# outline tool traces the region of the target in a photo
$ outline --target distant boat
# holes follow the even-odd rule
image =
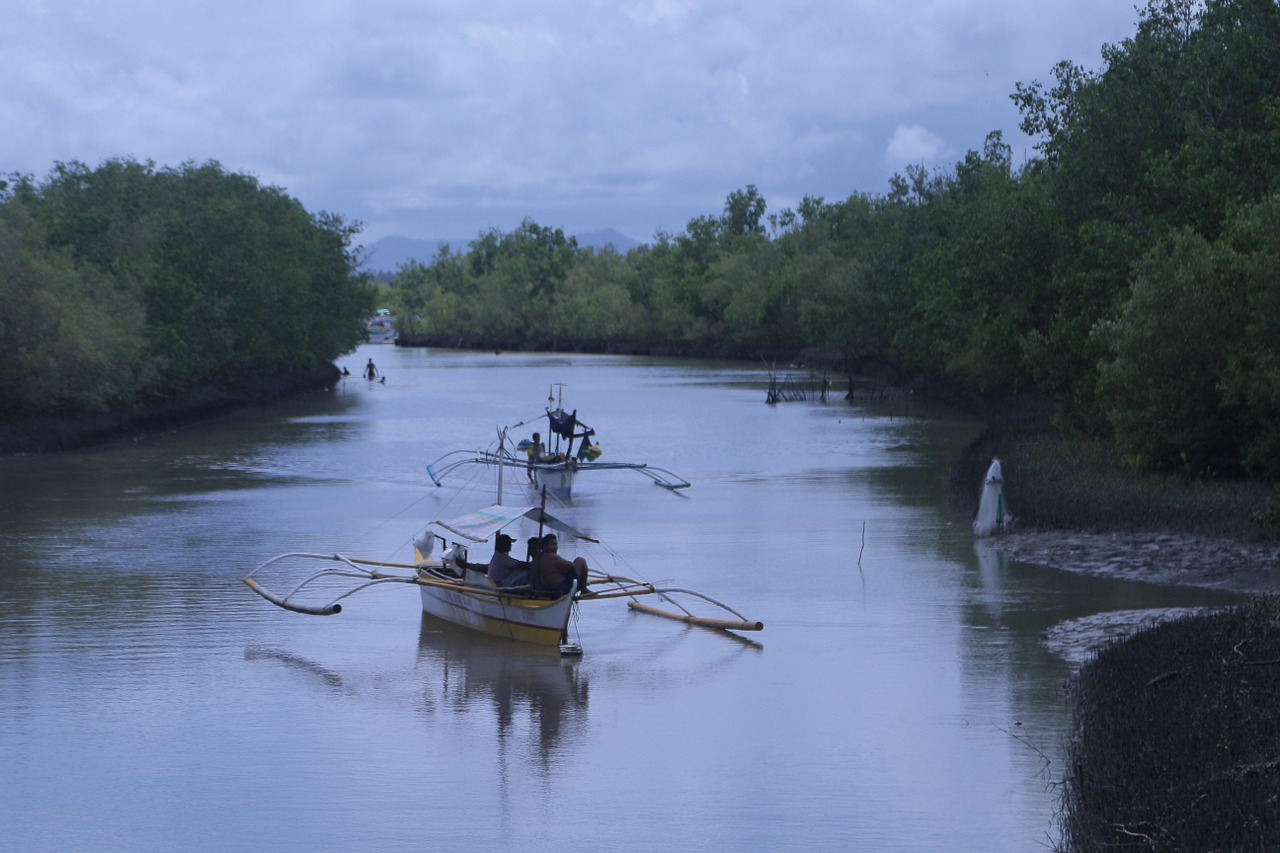
[[[394,318],[387,309],[380,309],[378,313],[367,322],[367,335],[370,343],[394,343],[398,336],[394,326]]]
[[[561,394],[551,393],[545,413],[534,420],[546,419],[549,446],[537,446],[528,438],[512,444],[510,431],[530,425],[527,421],[500,429],[496,447],[483,450],[456,450],[443,455],[428,466],[428,474],[437,486],[459,468],[472,465],[496,466],[520,471],[537,491],[544,487],[549,495],[562,500],[570,499],[576,478],[581,472],[611,470],[632,470],[647,478],[655,484],[672,491],[689,488],[691,484],[672,472],[644,463],[599,460],[604,451],[595,440],[595,430],[580,421],[575,410],[566,413],[562,401],[563,386],[559,386]]]

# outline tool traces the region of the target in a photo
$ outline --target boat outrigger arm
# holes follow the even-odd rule
[[[337,553],[329,554],[294,552],[278,555],[261,564],[244,578],[246,585],[273,604],[284,609],[308,615],[336,615],[342,611],[342,600],[373,586],[395,583],[425,587],[505,604],[530,603],[535,597],[520,589],[496,588],[486,576],[467,570],[456,576],[440,569],[449,567],[443,560],[430,556],[430,547],[415,545],[417,563],[397,563],[354,558]],[[577,602],[629,597],[632,609],[700,626],[731,631],[761,631],[764,624],[746,618],[728,606],[698,592],[677,588],[663,588],[631,578],[592,571],[589,577],[590,592],[576,596]],[[545,511],[545,507],[493,505],[449,520],[431,522],[434,526],[470,543],[485,543],[510,524],[524,518],[571,537],[592,542],[598,541]],[[291,561],[333,563],[310,573],[286,594],[276,594],[254,576]],[[696,598],[720,609],[735,619],[701,617],[692,613],[677,600],[678,595]],[[636,597],[655,595],[678,610],[678,614],[637,603]],[[444,538],[433,532],[427,542]]]
[[[495,466],[501,471],[507,467],[537,476],[543,482],[543,476],[564,478],[557,488],[562,492],[556,497],[569,497],[573,478],[582,471],[632,470],[649,479],[655,484],[672,491],[689,488],[692,484],[670,471],[643,463],[600,461],[601,448],[592,441],[596,431],[578,420],[576,410],[567,414],[561,406],[553,410],[548,407],[543,415],[521,421],[510,426],[497,428],[497,443],[484,450],[459,450],[444,454],[426,468],[435,486],[441,486],[445,477],[462,466],[474,465]],[[548,420],[549,439],[555,438],[554,446],[537,451],[528,440],[509,444],[510,432],[543,418]],[[531,459],[530,450],[544,454]]]
[[[342,612],[341,600],[374,586],[390,583],[457,589],[463,585],[460,581],[417,574],[414,565],[372,561],[333,554],[292,552],[269,559],[244,578],[244,582],[266,600],[286,610],[309,615],[335,615]],[[679,588],[661,588],[649,583],[616,575],[591,573],[592,591],[576,600],[591,601],[631,597],[629,605],[633,610],[703,627],[733,631],[762,631],[763,622],[749,620],[731,607],[696,591]],[[339,566],[317,570],[282,597],[261,585],[253,576],[274,564],[291,559],[301,559],[334,562]],[[307,604],[298,599],[306,588],[320,581],[334,578],[349,578],[360,582],[323,604]],[[697,598],[717,607],[736,618],[722,619],[696,616],[674,598],[681,595]],[[677,609],[678,613],[643,604],[633,599],[653,594]],[[502,590],[467,587],[467,593],[497,597],[510,595]],[[384,569],[396,570],[389,574]]]
[[[508,452],[482,451],[470,451],[462,450],[445,454],[427,467],[427,471],[435,486],[442,486],[445,478],[459,467],[476,464],[537,472],[548,472],[562,470],[569,464],[576,472],[606,470],[632,470],[652,480],[654,484],[672,491],[689,488],[691,484],[672,472],[643,463],[589,461],[570,459],[566,462],[534,462],[518,459]]]

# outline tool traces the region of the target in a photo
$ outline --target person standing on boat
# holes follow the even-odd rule
[[[490,579],[497,587],[502,588],[527,585],[529,581],[529,564],[518,560],[510,555],[511,547],[515,541],[512,537],[501,533],[496,537],[495,552],[488,565],[487,572]]]
[[[539,432],[535,432],[532,437],[532,441],[527,444],[526,451],[528,457],[527,474],[528,478],[532,483],[535,479],[533,471],[533,466],[541,457],[545,455],[545,447],[541,441]]]
[[[539,590],[563,595],[569,592],[576,579],[580,595],[587,593],[588,567],[586,560],[580,556],[570,561],[558,555],[558,539],[555,534],[548,533],[541,540],[541,552],[536,564],[536,571],[532,573],[533,586]]]
[[[372,381],[378,377],[378,371],[371,357],[364,370],[364,375],[367,380]]]

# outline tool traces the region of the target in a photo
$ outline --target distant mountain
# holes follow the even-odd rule
[[[363,267],[372,272],[394,272],[413,259],[426,266],[433,262],[441,246],[447,243],[454,253],[466,252],[471,240],[428,240],[397,236],[388,236],[380,239],[365,247],[366,257]],[[617,252],[621,254],[643,244],[611,228],[574,235],[580,247],[600,250],[610,246]]]
[[[580,247],[600,249],[610,246],[620,254],[624,254],[631,249],[643,244],[611,228],[607,228],[598,231],[594,231],[574,235]]]
[[[394,272],[411,260],[415,260],[424,265],[432,264],[441,245],[448,243],[452,251],[466,251],[469,240],[426,240],[397,236],[389,236],[378,240],[365,247],[366,253],[364,268],[370,271]]]

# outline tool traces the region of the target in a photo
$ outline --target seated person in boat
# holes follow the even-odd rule
[[[487,567],[487,573],[491,581],[500,588],[522,586],[529,584],[529,564],[518,560],[511,556],[510,551],[515,540],[506,534],[499,533],[496,540],[495,552]]]
[[[573,580],[577,580],[579,593],[587,593],[588,564],[584,558],[578,557],[571,562],[558,554],[558,539],[555,534],[546,534],[541,541],[541,552],[535,563],[536,570],[531,573],[534,589],[564,595],[570,590]]]

